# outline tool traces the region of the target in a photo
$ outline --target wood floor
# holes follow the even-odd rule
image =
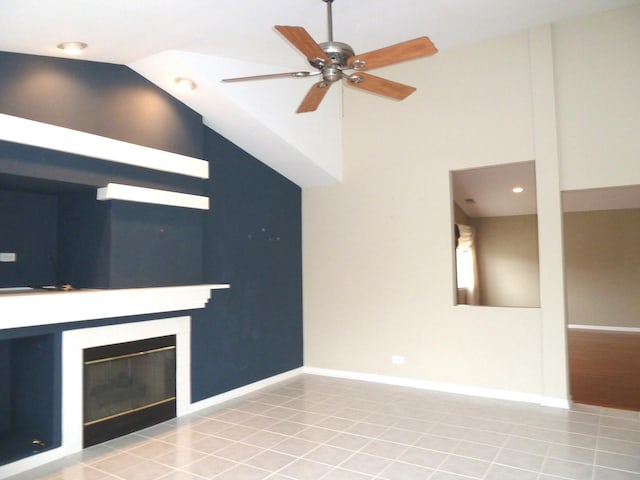
[[[570,377],[570,392],[573,402],[640,411],[640,333],[635,333],[569,329],[568,334],[569,367]]]

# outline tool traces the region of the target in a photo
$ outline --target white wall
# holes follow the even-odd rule
[[[559,159],[557,151],[567,152],[566,118],[568,101],[557,99],[572,83],[564,76],[559,86],[554,85],[554,70],[568,70],[557,65],[576,48],[575,56],[587,56],[580,42],[563,43],[562,52],[555,58],[550,27],[544,27],[376,71],[379,75],[418,87],[417,93],[400,103],[345,89],[343,183],[334,186],[304,189],[303,199],[304,310],[305,362],[307,366],[404,378],[540,396],[543,402],[559,403],[568,397],[567,381],[560,189],[560,170],[566,183],[581,170]],[[537,163],[541,308],[505,308],[454,306],[451,206],[449,170],[533,160]],[[578,35],[616,28],[617,22],[626,23],[627,12],[619,12],[617,21],[577,20],[589,23],[589,30],[574,30],[570,21],[561,27]],[[625,144],[619,150],[634,153],[637,143],[633,136],[614,136],[606,141]],[[562,144],[557,139],[555,102],[563,107]],[[614,125],[628,118],[627,113],[602,111]],[[390,355],[405,355],[406,365],[391,365]],[[602,158],[590,162],[590,167],[604,171],[608,169]],[[630,46],[615,65],[638,53]],[[637,165],[634,173],[625,168],[625,177],[640,180]],[[574,185],[589,183],[600,175],[591,172],[588,181],[571,181]],[[593,85],[598,94],[607,85]],[[588,128],[575,135],[594,134]],[[583,87],[583,96],[589,96],[588,84]],[[640,84],[640,76],[633,71],[636,85]],[[616,35],[604,36],[616,44]],[[613,177],[608,183],[623,181]]]

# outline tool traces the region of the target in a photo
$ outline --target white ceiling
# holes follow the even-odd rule
[[[127,64],[166,50],[181,50],[294,68],[306,66],[301,59],[272,29],[275,24],[304,26],[318,42],[326,40],[326,4],[320,0],[62,0],[44,2],[40,0],[1,0],[0,5],[0,50],[58,56],[55,46],[62,41],[79,40],[90,43],[85,58],[105,62]],[[427,34],[442,50],[524,29],[534,25],[634,4],[636,0],[336,0],[333,4],[335,40],[347,42],[359,53]]]
[[[223,85],[218,81],[224,77],[307,69],[306,60],[272,29],[275,24],[303,26],[318,42],[326,40],[326,3],[319,0],[57,0],[0,0],[0,50],[39,55],[62,56],[56,45],[64,41],[82,41],[90,44],[81,59],[128,65],[202,114],[205,122],[250,152],[302,186],[340,181],[341,129],[341,93],[339,88],[315,113],[299,115],[293,113],[313,79],[292,79]],[[640,0],[334,0],[334,40],[349,43],[358,54],[426,34],[442,51],[546,23],[635,4]],[[188,96],[182,96],[173,89],[173,78],[186,74],[194,77],[200,88]],[[261,129],[260,142],[252,141],[252,128]],[[284,144],[290,150],[278,160]],[[318,130],[327,138],[318,139]]]

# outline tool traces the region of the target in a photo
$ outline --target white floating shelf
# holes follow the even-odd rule
[[[128,185],[112,183],[107,184],[109,185],[97,189],[97,200],[121,200],[163,205],[182,207],[206,210],[209,210],[209,198],[204,196],[195,195]]]
[[[165,312],[188,310],[204,308],[211,297],[213,290],[230,288],[228,284],[203,284],[197,285],[104,290],[87,290],[23,293],[6,293],[0,295],[0,310],[3,314],[0,318],[0,330],[7,329],[107,318]]]
[[[39,147],[145,168],[199,178],[207,179],[209,175],[208,161],[126,142],[58,126],[4,114],[0,114],[0,140],[4,140]]]

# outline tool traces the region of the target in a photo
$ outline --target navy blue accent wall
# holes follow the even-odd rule
[[[0,389],[0,438],[8,431],[11,425],[11,390],[5,387]],[[7,340],[0,340],[0,385],[5,386],[10,385],[11,377],[10,348],[10,342]]]
[[[119,201],[99,201],[95,199],[95,192],[71,192],[60,195],[60,217],[58,233],[58,283],[68,283],[77,288],[127,288],[199,284],[203,283],[203,214],[201,210]]]
[[[58,214],[57,199],[55,195],[0,190],[0,252],[7,252],[16,253],[17,261],[13,263],[0,262],[0,287],[39,285],[50,285],[56,282],[54,264],[56,260],[57,244],[57,226]]]
[[[202,120],[201,116],[174,98],[167,94],[126,66],[78,60],[0,52],[0,112],[164,150],[201,158],[202,148]]]
[[[12,386],[12,399],[13,421],[15,425],[19,425],[22,433],[29,441],[36,438],[43,440],[48,445],[53,445],[55,440],[54,409],[59,404],[54,399],[54,363],[50,361],[54,356],[54,335],[34,336],[13,340],[12,356],[13,370]]]
[[[3,368],[3,390],[7,391],[0,396],[0,427],[0,464],[19,459],[41,450],[59,446],[61,438],[60,427],[60,394],[55,384],[61,381],[58,363],[52,360],[60,356],[55,334],[30,336],[0,341],[0,364]],[[36,438],[44,443],[44,447],[34,447],[32,443]]]
[[[302,284],[301,245],[301,192],[300,188],[212,130],[205,131],[205,158],[209,159],[211,174],[210,191],[212,208],[206,222],[205,276],[208,283],[231,283],[231,289],[214,293],[214,298],[204,310],[196,311],[193,318],[192,400],[196,401],[280,373],[302,366]]]
[[[43,384],[52,388],[53,445],[60,443],[61,335],[62,330],[187,314],[192,315],[192,401],[197,401],[302,366],[302,323],[301,196],[300,188],[215,132],[202,126],[201,117],[124,66],[13,54],[0,52],[0,112],[86,131],[209,160],[211,180],[182,186],[174,177],[139,177],[134,168],[112,165],[108,174],[88,167],[93,159],[78,158],[0,141],[0,190],[30,189],[57,198],[58,280],[82,287],[115,288],[202,283],[231,283],[231,289],[213,291],[213,300],[202,310],[0,331],[0,368],[15,361],[7,353],[7,342],[24,337],[51,337],[48,355],[53,366]],[[211,198],[211,211],[202,211],[114,201],[96,202],[94,190],[78,190],[77,185],[100,185],[105,176],[127,178],[145,186],[208,194]],[[40,419],[51,411],[43,405],[32,405]],[[14,398],[0,395],[0,409]],[[0,412],[0,428],[7,423],[5,412]]]
[[[57,284],[70,284],[76,288],[109,288],[110,283],[111,225],[111,202],[97,201],[95,190],[90,191],[70,192],[59,195],[59,205],[60,211],[58,227],[58,241]]]
[[[199,284],[203,283],[203,225],[204,215],[202,210],[118,201],[111,201],[111,221],[110,288],[123,288]]]

